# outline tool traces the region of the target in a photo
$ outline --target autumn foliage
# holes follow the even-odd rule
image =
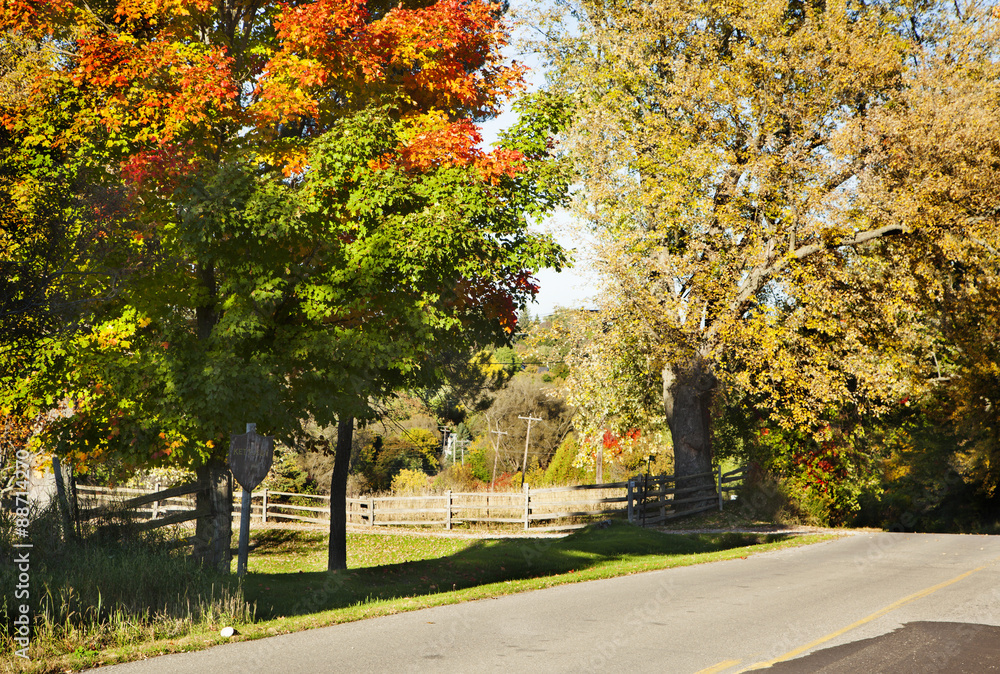
[[[491,154],[474,149],[481,139],[473,120],[496,113],[498,104],[520,88],[523,67],[502,63],[499,51],[505,43],[505,29],[497,7],[489,2],[442,1],[423,7],[398,6],[376,17],[361,0],[323,0],[296,4],[244,1],[123,0],[99,14],[86,4],[54,0],[40,3],[4,2],[0,27],[52,47],[52,69],[35,72],[30,95],[3,109],[3,124],[11,129],[24,129],[46,111],[54,96],[68,97],[79,114],[73,124],[46,139],[50,145],[63,146],[82,134],[107,133],[126,167],[161,165],[175,175],[180,167],[164,165],[179,140],[195,147],[186,158],[214,157],[237,148],[252,148],[287,173],[301,169],[308,140],[323,133],[333,121],[376,100],[393,103],[404,132],[395,158],[417,169],[446,162],[481,162],[488,171],[512,172],[519,156],[504,149]],[[157,177],[152,167],[141,175]]]
[[[105,301],[81,305],[90,327],[41,351],[33,375],[4,394],[22,414],[41,414],[55,400],[70,400],[75,414],[51,428],[49,441],[72,439],[74,464],[116,456],[130,466],[167,462],[196,465],[222,457],[228,435],[252,414],[263,431],[289,435],[306,415],[330,424],[343,414],[372,415],[368,402],[435,370],[427,354],[473,342],[504,341],[514,330],[517,309],[538,291],[532,276],[541,266],[562,264],[565,256],[550,238],[526,233],[526,214],[558,203],[565,181],[546,186],[544,145],[551,121],[538,116],[494,149],[483,149],[479,123],[522,89],[523,66],[502,58],[508,30],[499,5],[485,0],[399,3],[390,7],[373,1],[151,0],[21,2],[1,0],[0,129],[24,213],[42,184],[59,184],[76,219],[100,223],[107,255],[84,271],[103,286]]]

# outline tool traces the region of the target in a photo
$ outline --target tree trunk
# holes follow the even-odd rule
[[[680,490],[703,485],[706,498],[715,498],[714,481],[711,475],[695,478],[691,476],[712,472],[711,405],[717,382],[709,363],[700,357],[683,364],[669,365],[663,370],[664,401],[665,415],[670,428],[674,451],[674,471]],[[685,494],[681,498],[692,498],[703,494],[699,491]],[[694,508],[701,504],[693,502],[684,505],[682,509]]]
[[[232,478],[227,466],[222,461],[215,461],[197,469],[198,480],[205,488],[196,494],[196,507],[208,509],[208,515],[197,518],[196,529],[192,556],[197,561],[206,566],[214,568],[224,573],[229,573],[231,564],[232,520]]]
[[[328,570],[346,569],[346,491],[353,440],[354,418],[346,417],[339,422],[333,474],[331,480],[330,505],[330,531],[328,555]]]

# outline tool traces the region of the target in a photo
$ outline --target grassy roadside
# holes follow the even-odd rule
[[[235,625],[239,634],[233,640],[219,636],[220,624],[205,625],[177,638],[137,641],[120,647],[46,654],[21,670],[36,672],[60,672],[144,658],[166,653],[198,650],[227,641],[258,638],[384,615],[596,579],[745,556],[779,548],[810,544],[831,536],[790,537],[781,535],[743,534],[669,535],[618,523],[605,528],[590,527],[565,538],[521,539],[460,539],[407,535],[349,534],[350,570],[331,573],[325,572],[326,536],[317,532],[274,529],[258,531],[253,535],[249,571],[241,587],[244,595],[256,608],[255,621]]]

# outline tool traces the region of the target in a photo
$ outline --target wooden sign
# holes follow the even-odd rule
[[[228,463],[235,479],[243,489],[251,491],[261,483],[268,473],[271,467],[273,458],[273,438],[259,435],[253,428],[248,428],[248,433],[232,436],[228,458]]]

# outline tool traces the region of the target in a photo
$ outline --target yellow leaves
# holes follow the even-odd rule
[[[416,112],[403,116],[397,126],[397,134],[402,144],[408,146],[417,136],[430,132],[444,130],[449,124],[448,114],[439,109],[432,108],[424,112]]]
[[[157,18],[166,19],[181,17],[190,17],[194,11],[202,13],[210,11],[213,7],[211,0],[120,0],[116,9],[116,18],[132,21],[146,20],[152,25],[157,25]]]

